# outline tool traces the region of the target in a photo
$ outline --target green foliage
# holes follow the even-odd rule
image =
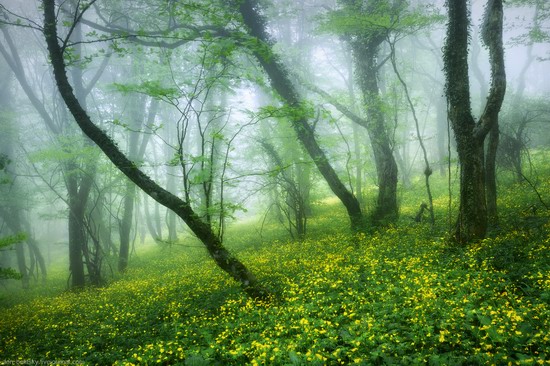
[[[0,237],[0,249],[8,247],[14,244],[20,243],[25,240],[27,236],[23,233],[19,233],[19,234],[11,236],[5,237]],[[11,268],[0,267],[0,280],[5,279],[21,279],[21,275],[18,272]]]
[[[0,238],[0,248],[1,248],[17,243],[24,241],[28,237],[23,233],[19,233],[19,234],[11,236]]]
[[[518,7],[521,11],[517,14],[522,14],[515,17],[514,21],[510,23],[509,27],[515,30],[521,29],[521,33],[511,38],[510,43],[512,46],[519,45],[531,45],[539,43],[548,43],[550,40],[550,30],[548,26],[548,21],[550,18],[550,8],[548,2],[540,0],[507,0],[505,5],[510,14],[514,14]],[[549,55],[547,51],[545,56],[538,59],[542,61],[548,60]],[[528,16],[525,16],[525,8],[529,9]]]
[[[261,108],[259,114],[260,118],[275,118],[295,120],[306,119],[312,119],[315,115],[315,110],[311,102],[304,102],[297,106],[292,106],[285,104],[281,106],[275,106],[271,105],[265,106]]]
[[[546,356],[550,351],[550,309],[547,301],[550,294],[549,259],[542,254],[550,249],[550,238],[546,233],[545,240],[530,242],[526,233],[518,231],[484,241],[470,248],[450,250],[443,239],[433,237],[419,225],[390,228],[371,235],[318,232],[320,237],[298,243],[273,241],[264,244],[259,251],[239,245],[239,254],[278,296],[270,302],[259,303],[249,299],[201,253],[187,250],[178,254],[153,256],[130,270],[126,277],[106,288],[66,294],[7,309],[0,323],[1,357],[8,360],[14,357],[81,360],[87,364],[148,364],[223,365],[388,364],[529,364],[547,361]],[[510,260],[524,263],[526,258],[537,260],[521,274],[531,290],[525,291],[489,253],[505,253],[508,247],[527,240],[531,245],[516,246]],[[319,219],[335,222],[328,206],[327,215]]]
[[[8,184],[11,180],[9,176],[6,174],[7,170],[9,164],[11,164],[11,160],[9,158],[6,154],[0,154],[0,185],[4,184]]]
[[[0,170],[5,170],[7,167],[11,162],[11,161],[7,155],[5,154],[0,154]]]
[[[440,9],[432,5],[420,5],[415,8],[409,8],[407,2],[403,2],[400,6],[395,6],[388,1],[381,0],[370,2],[366,5],[362,2],[356,2],[334,11],[329,12],[319,19],[318,31],[342,35],[357,34],[364,34],[369,32],[386,31],[408,34],[444,21],[445,17],[440,14]]]
[[[176,99],[180,96],[180,92],[177,88],[173,87],[166,87],[161,85],[160,81],[156,80],[146,81],[139,84],[134,84],[126,83],[128,84],[113,83],[114,89],[122,93],[142,93],[150,96],[154,98],[163,100],[170,99],[168,100]]]
[[[4,268],[0,267],[0,280],[11,279],[13,279],[18,280],[22,278],[21,274],[11,268]]]

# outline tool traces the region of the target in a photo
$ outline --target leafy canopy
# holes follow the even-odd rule
[[[319,22],[318,31],[340,35],[355,35],[382,31],[406,34],[410,34],[434,24],[441,23],[446,19],[434,5],[419,5],[413,8],[405,1],[401,1],[396,5],[389,1],[382,0],[367,3],[369,4],[364,6],[363,2],[349,1],[342,1],[345,5],[339,9],[328,12],[319,18]]]

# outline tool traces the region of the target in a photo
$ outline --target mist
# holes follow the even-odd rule
[[[531,245],[521,253],[503,246],[511,240],[548,244],[550,109],[550,10],[545,1],[457,1],[457,10],[442,1],[3,1],[0,6],[0,306],[10,309],[47,298],[55,304],[64,293],[83,300],[118,286],[149,288],[140,279],[203,294],[193,311],[209,309],[210,299],[220,314],[231,297],[269,302],[303,297],[284,287],[326,265],[328,288],[350,280],[350,294],[394,256],[406,267],[409,248],[421,248],[411,255],[419,261],[452,248],[487,251],[487,258],[504,256],[514,263],[490,268],[510,275],[524,264],[531,272],[505,278],[518,286],[513,292],[518,304],[524,295],[533,301],[548,298],[548,263],[537,262],[533,253],[545,250]],[[200,349],[176,336],[173,357],[163,363],[262,364],[405,362],[412,349],[390,359],[372,357],[376,343],[359,352],[371,327],[333,329],[338,345],[321,347],[305,334],[302,346],[270,345],[274,359],[262,359],[260,347],[236,337],[245,350],[231,361],[207,335]],[[120,346],[125,351],[101,361],[98,341],[65,358],[92,364],[153,362],[144,346],[161,340],[138,339],[134,345]],[[347,323],[343,306],[318,318],[301,317],[291,329],[309,329],[310,323],[330,333],[332,325],[321,321]],[[59,350],[45,356],[30,339],[27,353],[13,345],[0,359],[65,359]],[[547,336],[539,347],[514,349],[537,360],[550,346]],[[419,351],[418,361],[447,351],[428,347]],[[158,322],[172,327],[185,305]],[[516,284],[542,272],[530,291]],[[311,305],[332,299],[317,289]],[[533,325],[533,333],[549,322],[547,302],[541,324]],[[451,337],[443,325],[424,332]],[[514,347],[494,335],[494,348]],[[491,326],[491,321],[476,315],[475,326]],[[455,18],[452,11],[465,11],[466,19]],[[289,346],[283,357],[272,349]],[[354,280],[346,277],[346,268],[354,268]]]

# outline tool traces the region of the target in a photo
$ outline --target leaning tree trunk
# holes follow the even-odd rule
[[[203,222],[186,202],[161,187],[153,181],[122,153],[117,146],[106,133],[94,124],[75,96],[67,77],[63,54],[63,49],[58,42],[55,4],[55,0],[43,0],[44,14],[44,33],[57,87],[70,112],[81,129],[91,140],[95,142],[98,146],[120,171],[124,174],[145,192],[159,203],[175,212],[179,217],[183,219],[196,236],[201,240],[210,255],[219,267],[240,283],[248,294],[254,297],[266,297],[266,292],[252,273],[235,257],[225,248],[210,227]],[[82,10],[88,9],[89,5]]]
[[[446,41],[444,48],[444,64],[446,80],[446,94],[449,106],[449,117],[455,136],[460,166],[460,201],[459,214],[454,235],[455,239],[462,243],[483,238],[486,234],[488,218],[487,209],[485,177],[484,144],[485,137],[498,122],[498,115],[504,97],[506,85],[502,41],[502,0],[490,0],[486,10],[482,33],[484,42],[489,48],[491,71],[491,87],[483,114],[477,124],[474,119],[471,112],[468,71],[468,48],[469,30],[468,5],[466,0],[447,0],[449,16]]]
[[[346,208],[353,229],[358,229],[362,226],[363,217],[360,205],[357,199],[347,188],[340,179],[331,165],[326,155],[317,142],[313,128],[308,122],[302,101],[286,69],[272,49],[272,41],[267,33],[265,21],[259,12],[259,6],[256,0],[242,0],[240,4],[240,12],[251,36],[260,41],[250,49],[270,79],[272,87],[280,96],[287,106],[295,110],[290,120],[298,138],[314,162],[335,195],[339,198]]]

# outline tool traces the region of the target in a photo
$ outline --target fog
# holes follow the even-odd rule
[[[152,248],[206,242],[198,232],[207,226],[216,242],[226,243],[230,227],[249,221],[260,230],[267,222],[280,226],[292,240],[307,237],[307,220],[314,204],[337,199],[339,189],[357,198],[363,212],[378,213],[394,220],[400,210],[384,212],[379,204],[381,177],[376,145],[379,135],[368,130],[374,120],[372,100],[362,87],[359,50],[354,43],[362,33],[353,27],[365,24],[382,29],[384,35],[375,51],[377,107],[398,172],[397,195],[423,177],[426,165],[441,176],[457,170],[456,146],[448,122],[442,52],[446,31],[446,9],[441,2],[412,1],[400,12],[401,22],[383,18],[353,19],[340,2],[327,0],[273,1],[262,11],[274,52],[248,33],[238,12],[224,1],[195,7],[184,1],[66,1],[56,5],[58,41],[63,47],[65,68],[76,98],[91,120],[133,164],[159,186],[144,193],[142,185],[128,179],[128,173],[115,164],[80,128],[58,89],[45,40],[41,2],[3,0],[0,9],[0,81],[0,149],[2,168],[0,179],[0,236],[7,244],[0,251],[0,268],[14,268],[24,279],[1,279],[6,294],[15,287],[33,287],[45,280],[50,269],[63,272],[67,287],[102,285],[131,266],[136,255]],[[501,144],[507,136],[522,144],[522,149],[546,149],[550,141],[548,126],[550,11],[545,3],[512,1],[504,5],[504,31],[506,94],[500,113]],[[480,118],[490,89],[491,69],[487,47],[479,40],[485,1],[471,2],[470,87],[473,116]],[[177,198],[183,213],[175,213],[163,203],[164,190]],[[273,80],[274,69],[269,60],[277,60],[291,82]],[[519,169],[504,150],[499,159],[502,169]],[[391,62],[391,43],[395,49],[396,67],[404,82],[399,81]],[[403,82],[407,88],[414,110],[408,105]],[[331,168],[339,182],[326,178]],[[422,158],[421,141],[425,147],[427,162]]]

